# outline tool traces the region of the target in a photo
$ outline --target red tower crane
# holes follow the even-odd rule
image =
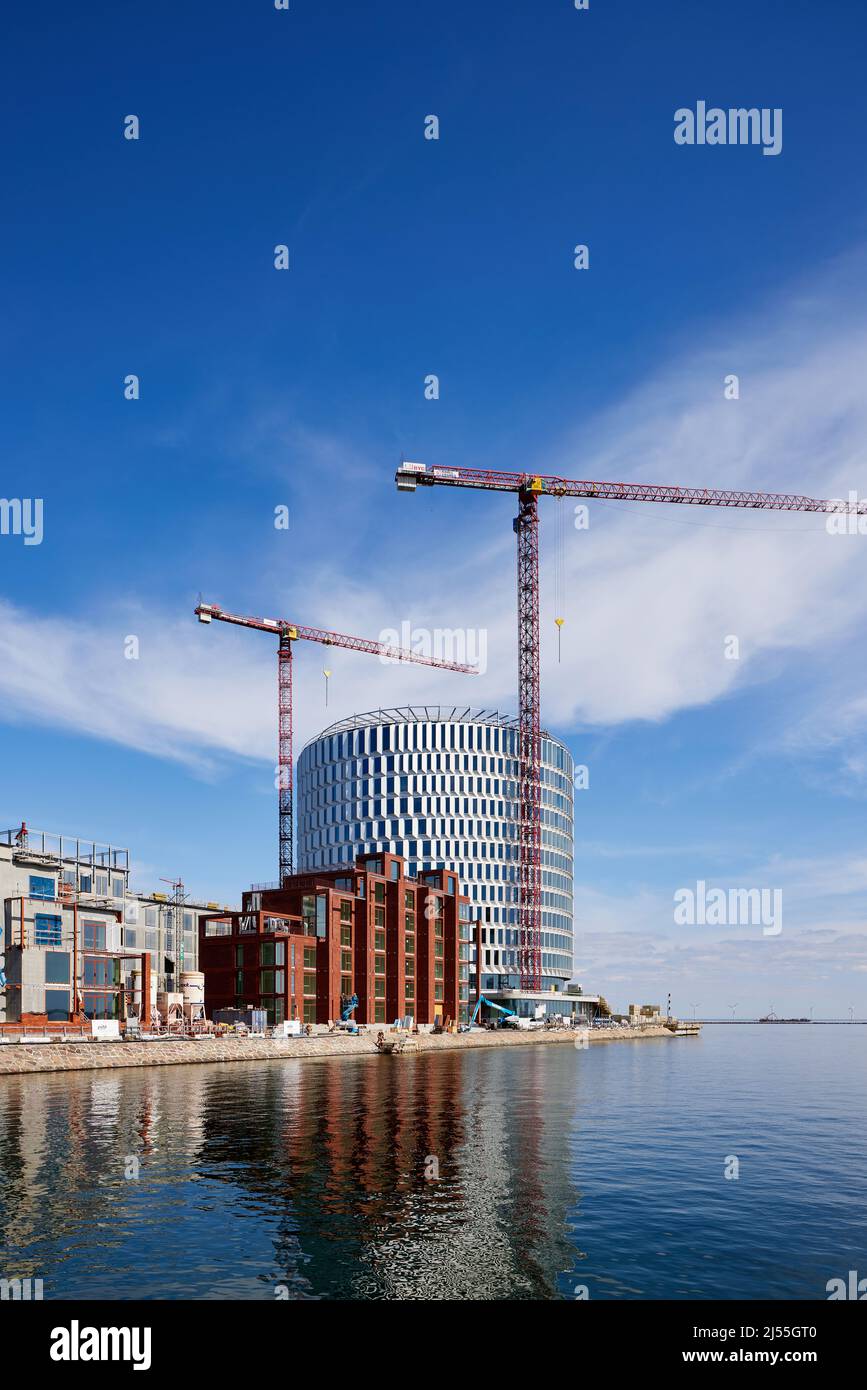
[[[541,735],[539,647],[538,497],[544,494],[595,499],[806,512],[867,514],[867,503],[819,500],[799,495],[569,479],[553,476],[460,467],[434,467],[403,461],[395,475],[398,491],[413,491],[421,484],[517,493],[519,510],[513,524],[517,539],[519,722],[518,745],[519,784],[518,803],[518,961],[522,990],[541,989]]]
[[[216,620],[269,633],[278,637],[278,775],[280,884],[284,884],[293,873],[293,788],[294,784],[292,643],[297,640],[305,640],[379,656],[385,659],[419,664],[466,674],[479,674],[474,667],[417,654],[409,650],[374,641],[292,623],[282,619],[241,616],[226,612],[217,605],[200,603],[195,610],[200,622],[207,623]]]

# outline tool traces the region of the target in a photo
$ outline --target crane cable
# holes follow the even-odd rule
[[[563,495],[557,498],[555,507],[556,521],[554,578],[554,606],[558,643],[558,664],[561,660],[561,643],[562,629],[565,619],[566,584],[565,535],[566,510]]]

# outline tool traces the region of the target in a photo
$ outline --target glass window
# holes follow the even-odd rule
[[[260,947],[260,964],[264,966],[273,966],[275,962],[274,942],[263,942]]]
[[[135,948],[137,943],[137,933],[135,929],[129,928],[125,928],[124,933],[124,943],[126,947]]]
[[[95,878],[96,890],[97,895],[108,895],[109,887],[109,883],[108,876],[104,874],[97,874]]]
[[[377,930],[374,934],[374,947],[376,951],[385,951],[386,947],[386,932]]]
[[[415,953],[415,936],[411,934],[407,934],[405,937],[405,952],[411,955]]]
[[[106,928],[105,923],[85,919],[82,923],[82,941],[85,949],[102,950],[106,949]]]
[[[344,946],[351,947],[352,943],[352,929],[348,926],[341,926],[341,945]]]
[[[393,882],[399,879],[400,868],[399,861],[393,860],[390,865],[390,876]]]
[[[414,960],[411,958],[406,958],[405,963],[405,976],[409,978],[414,977]]]
[[[41,914],[35,914],[34,941],[36,945],[57,946],[62,945],[62,924],[60,916]]]
[[[315,1000],[305,1000],[303,1008],[303,1019],[305,1023],[316,1023],[316,1005]]]
[[[262,970],[260,973],[260,992],[266,994],[273,994],[275,990],[274,970]]]
[[[303,987],[305,996],[311,995],[315,996],[316,992],[316,977],[315,973],[311,974],[305,973]]]
[[[350,901],[341,901],[340,908],[340,917],[342,922],[352,922],[353,906]]]
[[[352,953],[349,951],[343,951],[341,954],[341,970],[347,973],[351,973],[352,969]]]
[[[118,998],[117,994],[111,993],[85,993],[83,998],[84,1012],[89,1019],[109,1019],[117,1016]]]
[[[378,978],[375,981],[375,997],[384,999],[386,990],[386,984],[384,979]]]
[[[385,1002],[375,1002],[375,1009],[374,1018],[375,1022],[385,1022]]]
[[[279,966],[285,966],[285,942],[280,941],[275,943],[275,964]]]
[[[70,957],[68,952],[47,952],[45,958],[45,980],[47,984],[70,984]]]
[[[386,884],[380,881],[376,881],[374,885],[374,902],[377,903],[384,904],[386,900]]]
[[[316,965],[316,947],[304,947],[304,965],[305,969],[315,969]]]
[[[121,878],[117,878],[113,880],[113,896],[116,898],[122,898],[124,895],[124,880]]]
[[[440,1003],[443,999],[443,983],[434,983],[434,1000]]]
[[[70,994],[68,990],[56,989],[45,989],[45,1011],[49,1021],[68,1021]]]
[[[31,898],[50,899],[54,899],[55,895],[55,881],[53,877],[47,877],[35,875],[30,875],[29,880],[29,895]]]
[[[90,894],[92,890],[92,875],[81,873],[79,881],[80,890],[82,894]]]

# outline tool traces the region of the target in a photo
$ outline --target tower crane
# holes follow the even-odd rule
[[[403,461],[394,476],[399,491],[412,492],[419,486],[444,486],[518,494],[518,514],[512,523],[517,539],[518,661],[519,693],[518,750],[518,963],[522,990],[541,990],[541,733],[539,653],[539,594],[538,499],[540,495],[608,500],[829,513],[841,512],[867,515],[867,502],[821,500],[799,495],[572,479],[557,476],[461,467],[431,467],[422,463]]]
[[[283,619],[241,616],[227,612],[217,605],[200,602],[194,611],[202,624],[215,620],[269,633],[278,638],[278,799],[279,821],[279,872],[281,886],[293,873],[293,797],[294,775],[293,750],[293,693],[292,644],[298,640],[305,640],[379,656],[383,659],[420,664],[465,674],[479,674],[475,667],[417,654],[409,650],[375,641],[293,623]]]

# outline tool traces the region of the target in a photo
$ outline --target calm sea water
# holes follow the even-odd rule
[[[494,1049],[416,1057],[184,1067],[0,1079],[0,1276],[43,1278],[45,1298],[248,1299],[386,1298],[569,1299],[584,1284],[592,1299],[676,1298],[826,1298],[826,1281],[855,1269],[866,1276],[867,1026],[707,1026],[701,1039],[611,1044],[580,1051],[567,1046]],[[732,1156],[740,1163],[738,1179],[723,1176]]]

